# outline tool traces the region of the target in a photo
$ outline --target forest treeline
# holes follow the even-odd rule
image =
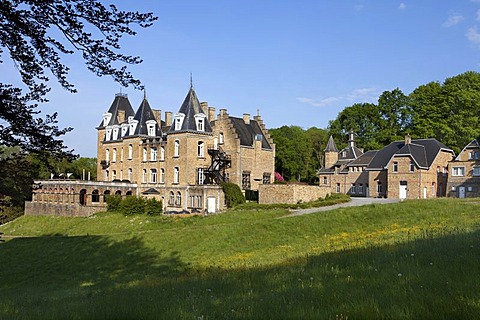
[[[311,128],[305,130],[298,126],[285,126],[275,129],[270,129],[270,133],[276,145],[276,152],[275,169],[287,180],[293,180],[314,183],[316,179],[316,171],[323,165],[323,151],[330,135],[334,137],[338,148],[343,148],[347,143],[349,130],[353,130],[356,134],[357,146],[366,150],[377,150],[396,140],[402,140],[408,132],[414,139],[427,138],[435,138],[453,150],[458,154],[471,140],[480,138],[480,73],[469,71],[447,79],[442,83],[435,81],[420,86],[407,95],[397,88],[391,91],[386,91],[381,94],[377,103],[358,103],[345,107],[338,115],[336,119],[330,121],[327,129]]]

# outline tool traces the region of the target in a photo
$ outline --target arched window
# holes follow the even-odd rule
[[[117,178],[116,174],[116,170],[112,170],[112,180],[115,180]]]
[[[223,144],[224,142],[224,136],[223,132],[220,132],[219,137],[219,144]]]
[[[99,190],[93,190],[92,193],[92,202],[99,202]]]
[[[179,182],[179,169],[180,168],[176,167],[174,169],[174,177],[173,182],[174,184],[178,184]]]
[[[143,161],[147,161],[147,149],[145,146],[143,149]]]
[[[133,145],[131,144],[129,144],[128,149],[128,158],[130,161],[133,157]]]
[[[150,169],[150,182],[152,183],[156,183],[157,181],[157,170],[155,169]]]
[[[105,174],[104,180],[107,181],[109,180],[109,170],[107,170],[106,169]]]
[[[199,140],[197,147],[197,155],[198,157],[202,157],[203,159],[204,155],[204,142],[200,141]]]
[[[132,195],[132,191],[130,190],[126,192],[126,196],[131,196]]]
[[[104,199],[102,200],[105,202],[106,202],[106,199],[105,198],[109,196],[110,194],[110,190],[105,190],[103,194]]]
[[[173,191],[170,192],[169,201],[169,205],[174,205],[175,196]]]
[[[150,152],[150,161],[156,161],[157,159],[157,148],[155,147],[151,147]]]
[[[115,193],[115,195],[121,195],[121,193],[122,195],[121,190],[117,190]]]
[[[174,145],[174,157],[178,157],[179,155],[179,150],[180,144],[179,140],[175,140]]]
[[[160,160],[163,161],[164,161],[165,157],[165,148],[166,147],[162,146],[160,148]]]
[[[182,197],[180,192],[178,190],[176,198],[176,203],[174,203],[178,206],[181,206],[181,201]]]
[[[166,169],[162,168],[160,170],[159,182],[162,183],[166,182],[165,181],[165,170]]]
[[[110,150],[108,149],[107,148],[105,152],[106,161],[108,162],[110,159]]]
[[[81,189],[80,191],[79,198],[79,202],[82,206],[86,205],[87,199],[87,193],[86,189]]]
[[[145,183],[147,182],[147,170],[145,169],[143,169],[142,178],[142,182]]]
[[[116,148],[113,149],[112,162],[116,162],[117,152]]]
[[[131,183],[133,174],[132,168],[129,168],[128,171],[128,179]]]

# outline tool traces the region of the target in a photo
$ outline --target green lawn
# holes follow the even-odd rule
[[[420,318],[425,319],[480,318],[480,199],[463,200],[441,199],[429,201],[407,201],[395,204],[347,208],[288,218],[286,210],[237,210],[218,215],[180,219],[172,217],[124,216],[106,212],[89,218],[35,217],[22,217],[11,223],[0,227],[7,241],[0,244],[0,318],[35,319],[75,319],[162,318],[167,319],[278,318],[309,319]]]

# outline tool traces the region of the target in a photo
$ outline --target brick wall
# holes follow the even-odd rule
[[[259,204],[269,204],[278,203],[295,204],[301,202],[307,202],[316,200],[320,198],[324,198],[327,194],[330,194],[327,189],[319,186],[292,184],[268,184],[264,185],[259,185]]]

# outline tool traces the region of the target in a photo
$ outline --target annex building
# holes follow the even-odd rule
[[[97,128],[97,181],[51,180],[36,181],[37,187],[34,191],[33,200],[26,204],[26,214],[89,215],[105,208],[105,195],[114,194],[122,196],[135,195],[163,200],[164,212],[177,213],[213,213],[223,210],[226,205],[220,182],[231,182],[237,184],[245,192],[258,190],[260,185],[273,183],[274,171],[275,145],[259,114],[252,117],[246,113],[239,117],[230,116],[226,109],[220,109],[218,114],[205,102],[200,102],[192,85],[177,113],[164,112],[163,117],[160,110],[152,109],[145,95],[136,112],[133,108],[126,94],[116,94],[110,107],[106,110]]]
[[[380,150],[373,150],[365,152],[356,146],[354,133],[350,132],[347,147],[339,151],[331,136],[325,149],[325,166],[318,171],[319,185],[327,193],[342,193],[360,197],[378,197],[408,199],[424,199],[442,197],[456,197],[463,198],[480,196],[480,145],[477,140],[472,140],[456,157],[454,151],[435,139],[412,139],[408,134],[403,141],[394,141]]]

